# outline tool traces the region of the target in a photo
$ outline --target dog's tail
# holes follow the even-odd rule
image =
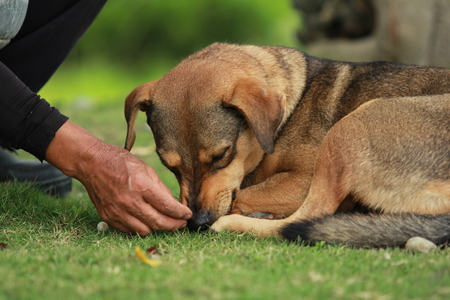
[[[366,246],[379,248],[394,247],[404,247],[409,238],[417,236],[427,239],[439,245],[450,241],[450,214],[433,215],[417,214],[354,214],[350,213],[346,214],[342,213],[314,219],[307,221],[301,221],[292,223],[285,226],[281,230],[281,235],[285,238],[292,241],[301,241],[311,244],[323,241],[332,244],[344,244],[356,247],[364,247]]]

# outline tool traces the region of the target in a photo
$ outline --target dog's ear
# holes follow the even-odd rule
[[[239,80],[235,87],[234,92],[230,98],[224,100],[224,106],[229,106],[234,107],[242,113],[256,135],[257,139],[264,151],[270,154],[274,153],[274,142],[276,133],[283,118],[286,105],[286,101],[284,93],[277,91],[269,86],[265,85],[255,78],[245,78]]]
[[[150,99],[156,85],[159,80],[155,80],[141,85],[134,89],[126,98],[124,111],[127,124],[127,133],[125,145],[126,150],[130,151],[135,141],[136,135],[134,130],[134,126],[138,111],[138,110],[145,111],[149,107],[151,103]]]

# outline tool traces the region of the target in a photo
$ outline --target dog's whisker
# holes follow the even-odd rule
[[[235,199],[236,195],[236,189],[234,188],[227,188],[218,192],[217,196],[218,198],[218,204],[217,211],[219,215],[229,215],[231,212],[232,208],[232,204]],[[221,213],[221,211],[225,211],[225,213]],[[225,206],[227,209],[226,212],[225,210]]]

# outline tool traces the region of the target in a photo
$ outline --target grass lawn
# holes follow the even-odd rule
[[[81,185],[76,182],[74,192],[64,199],[58,200],[41,194],[30,187],[14,184],[0,185],[0,299],[428,299],[450,299],[450,250],[444,249],[430,254],[408,253],[398,249],[381,250],[363,249],[351,249],[340,246],[321,245],[306,247],[275,238],[256,238],[248,234],[236,234],[192,233],[185,230],[173,233],[155,233],[145,238],[125,235],[113,230],[98,233],[96,226],[100,219]],[[106,82],[83,80],[83,71],[57,73],[68,86],[63,94],[58,81],[52,82],[43,91],[43,95],[75,121],[109,143],[123,146],[126,126],[123,116],[123,99],[130,90],[145,80],[111,82],[108,76],[101,76],[102,70],[92,70],[92,74],[97,75]],[[142,114],[137,123],[138,138],[134,149],[135,154],[154,167],[174,193],[178,194],[178,188],[173,176],[161,166],[155,154],[150,132]],[[143,250],[157,246],[162,264],[154,269],[135,257],[136,245]],[[90,94],[75,94],[83,90]],[[58,90],[62,98],[57,98]]]

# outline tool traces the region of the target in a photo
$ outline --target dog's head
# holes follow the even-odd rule
[[[229,213],[244,176],[253,171],[262,159],[264,153],[273,153],[275,135],[282,119],[285,105],[285,95],[266,85],[260,78],[249,76],[234,65],[226,62],[213,60],[192,60],[182,63],[160,79],[139,86],[126,98],[125,114],[128,125],[128,130],[125,148],[130,150],[135,140],[134,123],[138,109],[146,112],[148,124],[151,128],[154,135],[157,152],[164,165],[174,173],[180,185],[180,201],[191,208],[194,214],[188,224],[191,229],[205,228],[205,225],[210,225],[220,217]]]

